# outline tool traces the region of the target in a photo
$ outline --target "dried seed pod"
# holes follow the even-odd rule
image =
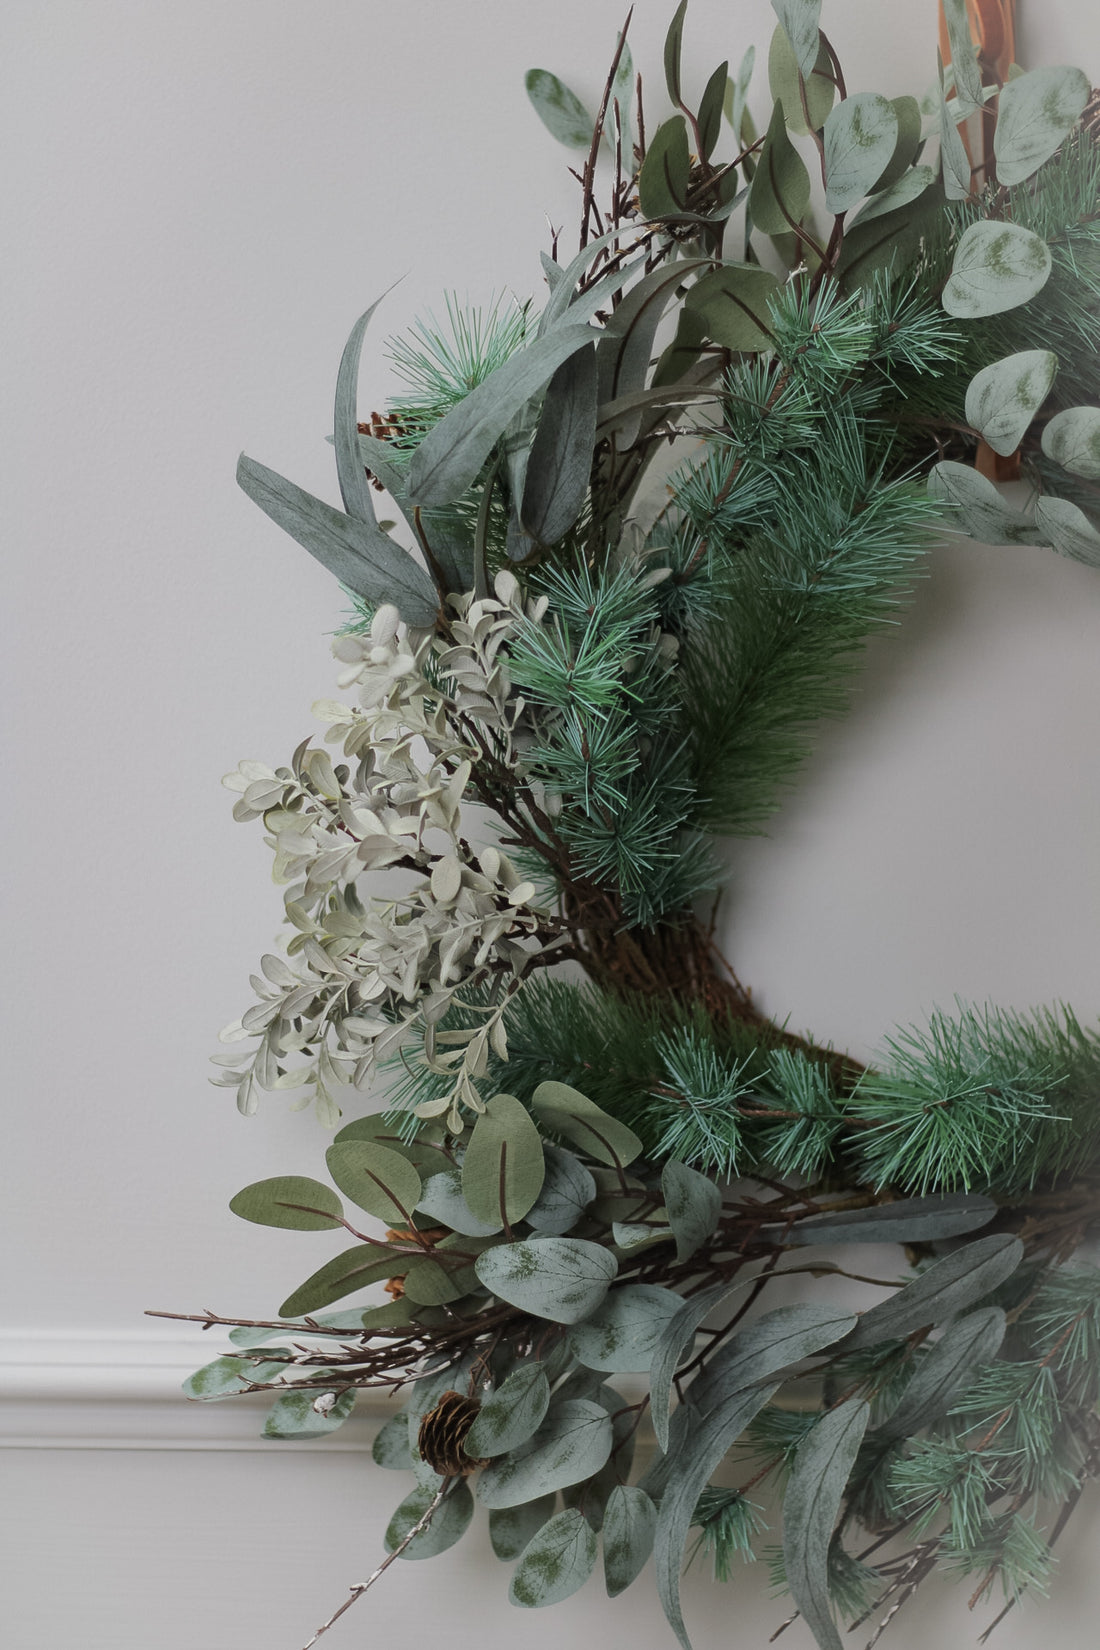
[[[431,1468],[443,1476],[463,1476],[488,1463],[466,1456],[463,1444],[480,1410],[479,1402],[450,1389],[443,1394],[433,1409],[424,1415],[418,1432],[418,1448],[420,1456]]]

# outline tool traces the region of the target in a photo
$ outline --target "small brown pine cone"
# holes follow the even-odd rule
[[[488,1463],[467,1456],[463,1444],[480,1410],[479,1402],[450,1389],[443,1394],[435,1406],[422,1419],[418,1435],[418,1450],[423,1460],[435,1471],[444,1477],[464,1476]]]

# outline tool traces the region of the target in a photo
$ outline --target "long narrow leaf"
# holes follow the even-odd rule
[[[844,1650],[830,1610],[828,1584],[828,1550],[847,1481],[867,1427],[870,1408],[862,1401],[849,1401],[826,1413],[798,1447],[784,1500],[784,1556],[786,1575],[792,1596],[822,1650]]]

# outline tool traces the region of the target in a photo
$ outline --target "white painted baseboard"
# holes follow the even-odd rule
[[[212,1403],[187,1400],[179,1388],[187,1375],[233,1347],[210,1332],[153,1328],[115,1331],[0,1330],[0,1448],[274,1450],[365,1451],[386,1409],[385,1400],[361,1397],[354,1417],[329,1438],[288,1444],[262,1439],[261,1426],[270,1398],[254,1394]]]

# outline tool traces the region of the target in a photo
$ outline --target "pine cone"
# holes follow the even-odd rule
[[[423,1460],[443,1477],[465,1476],[488,1462],[467,1457],[463,1444],[480,1410],[480,1404],[474,1399],[466,1397],[454,1390],[449,1390],[442,1395],[435,1407],[423,1416],[418,1435],[418,1451]]]

